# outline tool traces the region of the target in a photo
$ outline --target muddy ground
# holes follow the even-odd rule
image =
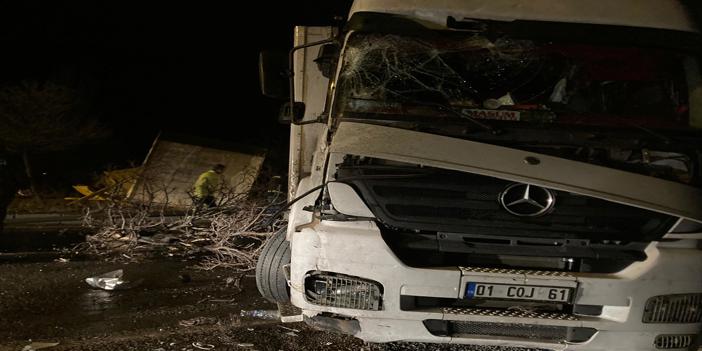
[[[406,344],[370,345],[352,337],[311,329],[302,323],[282,324],[277,321],[239,317],[242,310],[275,309],[274,305],[260,297],[252,274],[239,278],[225,269],[206,271],[193,268],[194,262],[165,257],[134,262],[107,262],[76,256],[66,249],[80,239],[80,235],[49,233],[4,233],[0,239],[0,351],[21,350],[33,342],[59,343],[55,346],[44,349],[49,351],[72,350],[144,350],[148,351],[253,350],[475,350],[470,347]],[[125,280],[142,283],[128,290],[108,291],[91,288],[83,279],[123,268]]]
[[[300,323],[283,325],[275,321],[239,317],[242,310],[275,309],[274,305],[261,298],[256,290],[255,279],[250,276],[242,277],[240,287],[236,286],[237,277],[229,274],[226,269],[207,271],[189,268],[190,263],[166,259],[124,264],[72,259],[68,262],[46,261],[49,256],[45,253],[37,256],[25,252],[22,259],[15,254],[0,264],[0,350],[19,350],[33,342],[57,342],[60,344],[46,350],[199,350],[203,349],[226,350],[357,350],[363,348],[363,342],[353,338],[313,330]],[[125,280],[143,281],[134,288],[118,291],[108,291],[91,288],[83,279],[122,268]]]

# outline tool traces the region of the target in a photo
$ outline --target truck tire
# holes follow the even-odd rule
[[[256,282],[259,291],[264,298],[274,303],[284,303],[290,301],[289,289],[283,266],[290,263],[291,251],[290,245],[286,238],[286,229],[285,227],[272,235],[264,245],[256,265]]]

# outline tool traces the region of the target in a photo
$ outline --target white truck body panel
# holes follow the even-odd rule
[[[682,31],[698,31],[681,2],[674,0],[557,0],[446,0],[357,0],[352,6],[350,16],[358,12],[373,12],[397,14],[419,19],[435,26],[444,27],[448,16],[452,16],[458,20],[467,19],[479,19],[504,21],[523,20],[611,25],[666,29]]]
[[[304,314],[310,317],[326,312],[355,317],[361,323],[361,331],[356,337],[373,342],[407,341],[531,347],[537,347],[554,350],[652,350],[654,337],[660,334],[699,333],[700,323],[676,324],[645,324],[641,322],[645,303],[649,297],[674,292],[702,292],[702,280],[688,278],[702,276],[702,251],[694,249],[682,250],[656,247],[653,243],[647,250],[648,260],[637,263],[617,274],[597,274],[571,273],[561,276],[544,276],[528,272],[482,272],[471,269],[449,268],[417,269],[402,264],[384,242],[376,225],[371,221],[352,222],[324,222],[294,233],[292,237],[291,294],[292,303],[302,309]],[[563,286],[573,282],[579,285],[579,293],[575,300],[576,304],[604,305],[603,314],[597,317],[582,316],[574,320],[447,313],[437,309],[422,311],[401,311],[399,295],[406,294],[451,298],[461,298],[466,281],[477,281],[522,283]],[[439,337],[430,334],[422,324],[425,319],[520,324],[589,327],[599,330],[590,342],[579,344],[565,344],[518,340],[502,340],[495,338],[473,338]],[[384,289],[384,309],[380,311],[366,311],[313,305],[306,300],[302,282],[308,272],[318,270],[360,276],[382,282]]]
[[[699,189],[674,182],[560,158],[470,141],[389,127],[358,123],[342,122],[337,130],[331,148],[331,152],[379,158],[463,171],[578,193],[696,220],[702,221],[702,193]],[[526,157],[535,157],[541,161],[538,165],[530,165],[524,161]]]
[[[642,323],[644,307],[651,296],[679,293],[702,293],[702,251],[694,235],[679,243],[651,242],[645,249],[646,258],[614,273],[545,272],[456,266],[423,268],[410,267],[396,255],[385,240],[372,211],[352,186],[340,183],[328,183],[326,189],[313,192],[291,206],[287,236],[292,248],[289,283],[291,301],[308,318],[335,315],[359,322],[360,330],[355,336],[371,342],[409,341],[504,346],[533,347],[555,350],[654,350],[654,338],[662,334],[698,334],[702,323]],[[288,197],[292,199],[334,178],[334,168],[348,154],[478,174],[581,194],[702,222],[702,194],[699,189],[669,181],[530,152],[407,130],[360,123],[342,122],[338,126],[321,124],[292,125],[291,129]],[[432,27],[445,27],[448,15],[457,19],[526,20],[616,25],[693,32],[697,30],[680,3],[672,0],[561,0],[557,1],[543,0],[356,0],[349,16],[361,12],[380,12],[412,17]],[[472,281],[525,285],[578,287],[572,304],[602,306],[600,315],[575,315],[570,318],[547,318],[527,314],[498,315],[465,313],[438,308],[402,310],[401,295],[463,300],[467,283]],[[435,336],[422,322],[429,320],[499,323],[533,326],[559,326],[592,328],[598,331],[584,343],[549,342],[521,338]],[[373,280],[383,285],[382,309],[377,311],[324,306],[310,302],[306,294],[305,280],[311,272],[327,272]],[[319,50],[317,46],[297,51],[295,55],[295,99],[306,104],[305,121],[315,120],[324,110],[330,81],[322,76],[314,62]],[[349,220],[325,220],[309,210],[324,191],[328,193],[334,208],[340,213],[356,217]],[[326,39],[336,34],[328,27],[296,27],[295,46]],[[539,164],[534,166],[523,161],[528,156],[539,158]],[[685,234],[669,233],[667,239]]]
[[[318,70],[314,61],[317,57],[320,47],[316,46],[295,51],[294,68],[295,97],[296,101],[304,101],[306,105],[303,121],[315,120],[324,110],[326,94],[329,82]],[[291,125],[288,190],[288,200],[295,197],[297,185],[302,178],[310,175],[312,162],[318,139],[322,132],[323,124],[307,124],[305,125]],[[333,34],[333,27],[311,27],[297,26],[295,30],[294,45],[297,46],[330,38]]]

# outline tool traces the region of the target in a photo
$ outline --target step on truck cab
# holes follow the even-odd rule
[[[287,55],[262,54],[260,67],[264,94],[288,98],[280,118],[290,123],[289,227],[264,246],[256,275],[262,294],[271,300],[294,305],[309,324],[346,333],[371,342],[409,341],[482,345],[550,350],[698,350],[702,325],[702,194],[702,80],[700,64],[700,35],[687,9],[674,0],[621,0],[617,1],[543,0],[357,0],[343,27],[296,27],[295,48]],[[281,81],[275,61],[284,64],[291,81]]]

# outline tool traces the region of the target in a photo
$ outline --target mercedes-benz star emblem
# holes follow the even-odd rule
[[[555,206],[555,194],[549,190],[544,188],[527,184],[517,184],[509,185],[499,196],[499,203],[510,213],[518,216],[527,217],[533,217],[542,215],[548,213]]]

